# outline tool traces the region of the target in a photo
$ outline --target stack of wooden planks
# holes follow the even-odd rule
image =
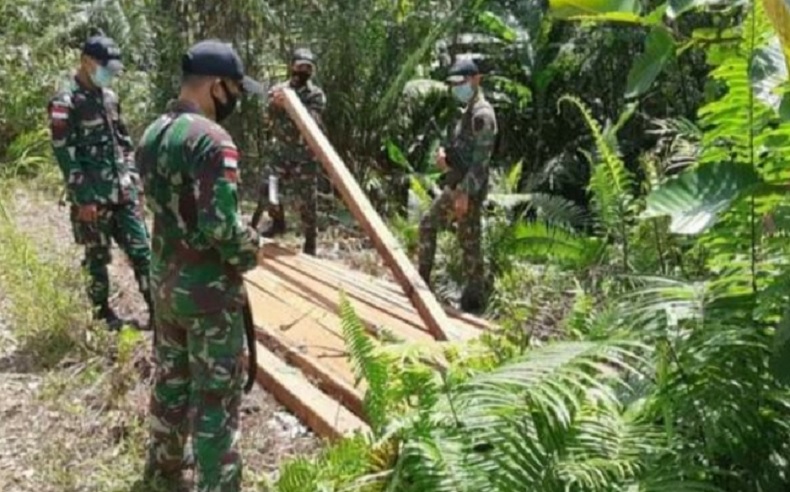
[[[266,244],[262,265],[245,276],[258,336],[258,382],[317,434],[323,437],[334,438],[366,428],[362,406],[364,387],[356,384],[343,337],[339,310],[342,291],[372,335],[379,337],[385,328],[389,335],[406,342],[436,342],[415,308],[398,285],[351,270],[336,262],[295,253],[275,244]],[[485,321],[451,309],[445,309],[456,333],[463,339],[472,339],[490,326]]]

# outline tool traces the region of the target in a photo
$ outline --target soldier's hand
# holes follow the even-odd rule
[[[442,171],[448,170],[448,166],[446,160],[446,155],[444,147],[440,147],[437,152],[436,160],[436,164],[438,168]]]
[[[458,192],[455,197],[454,204],[454,208],[456,217],[459,221],[461,219],[467,214],[469,206],[469,199],[467,194],[463,192]]]
[[[79,208],[77,217],[79,221],[86,222],[95,222],[98,217],[98,213],[97,208],[95,204],[87,204],[85,205],[80,205]]]
[[[280,108],[284,107],[284,94],[282,88],[274,90],[271,94],[271,101],[273,105]]]

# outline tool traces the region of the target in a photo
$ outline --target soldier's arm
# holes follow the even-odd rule
[[[197,225],[199,230],[218,250],[223,261],[242,272],[255,268],[257,262],[256,256],[258,249],[259,237],[256,231],[243,225],[240,216],[237,184],[238,180],[238,163],[239,153],[229,136],[220,141],[205,135],[195,148],[199,153],[199,158],[194,160],[196,164],[197,208]]]
[[[118,113],[117,128],[118,142],[122,149],[124,156],[124,160],[132,178],[141,193],[144,191],[139,169],[136,164],[134,154],[135,148],[121,111],[121,105],[118,101],[117,108]]]
[[[467,161],[466,172],[459,185],[459,189],[463,192],[469,195],[477,194],[485,184],[485,178],[487,170],[493,150],[497,131],[495,119],[492,114],[486,113],[481,113],[473,117],[472,123],[472,127],[474,134],[474,142],[470,154],[464,157]]]
[[[76,158],[75,133],[77,129],[73,127],[71,116],[72,106],[71,101],[68,95],[61,95],[52,99],[48,106],[49,124],[53,151],[67,187],[69,201],[77,205],[88,204],[94,202],[94,195],[90,184],[86,182],[85,174],[80,163]]]

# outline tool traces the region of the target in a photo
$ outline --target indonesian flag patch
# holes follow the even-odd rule
[[[62,104],[57,103],[53,103],[50,110],[50,118],[53,124],[60,126],[66,124],[68,117],[68,107]]]
[[[238,170],[238,164],[239,152],[235,147],[227,146],[228,145],[222,147],[223,170],[224,176],[227,180],[234,183],[237,182]]]

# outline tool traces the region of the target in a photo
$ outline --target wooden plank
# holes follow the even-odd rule
[[[352,213],[362,226],[410,300],[419,313],[430,333],[438,340],[459,340],[463,337],[456,329],[404,252],[402,247],[383,222],[350,172],[292,89],[284,88],[285,108],[297,126],[310,147],[324,167]]]
[[[331,284],[287,266],[280,263],[271,262],[266,266],[274,272],[279,278],[288,280],[293,285],[300,289],[305,298],[313,300],[317,304],[328,310],[340,314],[340,291],[345,285],[341,282]],[[379,337],[382,328],[390,331],[398,338],[404,340],[433,340],[431,335],[419,327],[397,318],[389,315],[375,306],[360,302],[348,295],[348,298],[360,320],[366,325],[367,331]]]
[[[263,250],[263,258],[270,258],[296,265],[303,265],[308,268],[320,269],[344,279],[351,285],[393,305],[403,308],[404,302],[410,301],[403,294],[398,286],[384,279],[374,277],[351,269],[338,262],[321,258],[317,258],[292,251],[280,245],[273,243],[268,243]],[[497,328],[494,324],[486,320],[464,312],[449,306],[442,306],[444,310],[450,317],[478,330],[491,330]],[[419,313],[415,313],[419,318]]]
[[[419,316],[402,296],[386,296],[368,291],[362,281],[325,269],[320,265],[305,263],[294,257],[277,256],[270,259],[266,267],[277,271],[279,277],[286,277],[287,273],[279,273],[286,269],[301,280],[310,280],[310,285],[320,284],[330,288],[334,291],[343,290],[362,319],[370,324],[370,309],[374,310],[376,322],[397,333],[405,334],[414,332],[427,334]],[[480,333],[476,327],[465,324],[461,321],[452,320],[464,340],[470,340],[477,337]]]
[[[257,375],[258,382],[278,400],[319,436],[330,439],[336,439],[358,431],[365,432],[369,430],[367,424],[338,402],[327,395],[311,384],[298,369],[288,365],[260,343],[256,343],[258,368]]]
[[[314,384],[320,389],[341,403],[361,419],[365,419],[362,393],[337,374],[308,353],[304,353],[290,341],[276,330],[272,330],[262,326],[256,326],[256,334],[259,341],[281,357],[288,363],[301,369],[303,373],[314,380]]]
[[[355,381],[353,369],[347,357],[347,351],[338,316],[314,306],[303,308],[296,307],[301,300],[297,296],[282,289],[271,289],[265,278],[272,275],[257,268],[254,277],[263,279],[263,288],[258,288],[250,283],[248,272],[248,296],[252,305],[254,324],[265,326],[289,341],[293,345],[307,351],[311,356],[342,377],[351,385]]]

